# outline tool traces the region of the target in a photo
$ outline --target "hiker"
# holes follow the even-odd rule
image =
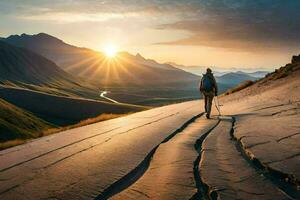
[[[218,89],[216,81],[210,68],[207,68],[206,73],[205,75],[204,73],[200,83],[200,91],[203,95],[205,100],[205,106],[206,118],[209,119],[211,119],[210,118],[212,103],[214,96],[217,96],[218,92]]]

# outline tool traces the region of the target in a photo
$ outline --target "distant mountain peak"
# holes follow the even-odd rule
[[[136,58],[142,60],[147,60],[139,53],[137,53],[136,56]]]
[[[56,44],[60,44],[64,43],[63,41],[55,37],[45,33],[40,33],[32,35],[31,35],[24,33],[20,35],[12,35],[2,40],[10,41],[8,42],[15,44],[13,43],[18,43],[19,45],[20,41],[22,43],[30,42],[29,43],[34,41],[35,42],[49,43]],[[21,45],[20,45],[18,46],[23,46]]]
[[[35,35],[30,36],[33,37],[37,37],[44,38],[53,39],[61,41],[63,41],[55,37],[45,33],[39,33]]]
[[[50,60],[52,60],[63,69],[72,74],[97,81],[102,84],[110,85],[125,83],[129,85],[148,84],[148,85],[159,84],[173,85],[178,84],[183,85],[187,83],[193,83],[197,84],[199,77],[190,73],[178,69],[170,65],[162,64],[159,63],[154,60],[146,59],[140,54],[131,54],[127,52],[118,52],[116,56],[119,59],[116,65],[120,65],[123,67],[116,67],[114,71],[110,70],[110,65],[106,61],[106,57],[89,49],[85,49],[67,44],[54,37],[44,33],[40,33],[35,35],[23,35],[13,36],[17,38],[9,40],[4,38],[4,41],[15,46],[26,48],[43,56]],[[104,81],[108,78],[109,76],[109,81]],[[129,74],[127,70],[132,71]],[[77,65],[75,67],[69,67]],[[98,65],[102,67],[97,67]]]

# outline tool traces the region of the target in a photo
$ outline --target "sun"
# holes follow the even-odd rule
[[[117,47],[114,45],[110,45],[112,44],[108,45],[104,48],[104,51],[107,57],[112,58],[116,56],[117,52]]]

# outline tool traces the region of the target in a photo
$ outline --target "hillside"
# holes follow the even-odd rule
[[[218,77],[216,77],[216,81],[221,84],[226,85],[231,88],[243,82],[248,80],[253,81],[257,80],[258,78],[249,75],[245,73],[235,72],[230,72]]]
[[[28,35],[24,34],[20,35],[14,35],[2,40],[13,45],[26,48],[40,54],[53,61],[64,70],[74,75],[78,75],[85,78],[101,84],[105,86],[116,85],[142,85],[145,87],[151,87],[152,85],[167,86],[176,86],[187,87],[186,84],[193,85],[199,81],[199,77],[167,64],[160,64],[152,60],[144,59],[139,53],[135,56],[125,52],[119,53],[116,58],[108,59],[103,53],[94,51],[86,48],[80,48],[64,43],[63,41],[44,33],[42,33],[35,35]]]
[[[99,94],[97,88],[82,80],[81,80],[74,76],[69,74],[61,69],[53,62],[33,52],[23,48],[19,48],[0,41],[0,83],[9,86],[14,86],[31,89],[48,93],[52,94],[56,94],[64,96],[69,96],[93,98],[99,98]]]
[[[244,98],[255,95],[267,92],[270,93],[270,90],[279,93],[275,95],[279,97],[275,99],[283,99],[287,94],[290,100],[299,95],[296,91],[297,91],[298,86],[296,86],[299,82],[298,78],[300,75],[300,55],[298,56],[294,56],[291,62],[280,68],[275,70],[275,71],[268,74],[263,78],[258,80],[256,83],[249,86],[240,91],[225,98],[228,99],[235,100],[242,97]],[[293,90],[296,90],[294,93]]]
[[[42,131],[53,126],[45,121],[38,118],[32,114],[20,108],[15,106],[0,98],[0,135],[0,142],[16,139],[22,139],[35,138],[41,135]]]

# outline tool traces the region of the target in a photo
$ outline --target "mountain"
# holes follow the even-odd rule
[[[59,85],[62,81],[75,83],[74,78],[56,66],[56,64],[28,50],[20,48],[15,47],[4,42],[0,42],[0,79],[5,80],[17,82],[22,82],[30,84],[35,84],[39,85],[44,84],[55,85]]]
[[[95,97],[95,98],[99,96],[98,91],[90,85],[72,75],[69,74],[60,68],[53,62],[29,50],[22,48],[16,47],[5,42],[0,41],[0,82],[5,85],[14,86],[41,91],[53,94],[57,94],[65,96],[88,97]]]
[[[293,90],[297,91],[299,87],[300,66],[300,55],[296,56],[293,56],[292,61],[284,66],[277,69],[273,72],[269,72],[264,78],[259,79],[254,83],[250,81],[249,83],[246,82],[234,88],[231,88],[230,91],[226,92],[223,96],[230,94],[237,93],[229,96],[240,96],[236,99],[246,96],[255,95],[259,93],[265,93],[266,91],[271,92],[267,90],[271,90],[277,91],[271,94],[279,97],[274,99],[284,99],[287,94],[290,99],[299,98],[299,93],[291,91]]]
[[[253,68],[255,69],[247,68],[229,68],[211,67],[215,76],[221,76],[231,72],[233,72],[241,74],[245,74],[258,78],[263,78],[266,74],[270,73],[270,71],[266,69],[262,68]],[[207,66],[189,66],[181,65],[171,62],[167,63],[177,68],[182,69],[186,71],[197,75],[201,75],[206,72]]]
[[[135,56],[125,52],[120,53],[114,58],[108,59],[103,53],[85,48],[81,48],[64,43],[63,41],[44,33],[42,33],[35,35],[28,35],[24,34],[20,35],[13,35],[2,40],[16,46],[26,48],[44,56],[45,57],[53,61],[64,70],[74,75],[78,75],[84,78],[106,86],[113,85],[142,85],[146,87],[154,85],[160,85],[183,86],[187,83],[196,84],[199,80],[198,76],[184,71],[167,64],[160,64],[152,60],[148,60],[144,58],[139,54]]]
[[[205,66],[188,66],[182,65],[172,62],[168,62],[167,64],[171,65],[179,69],[181,69],[190,73],[192,73],[200,76],[206,72],[207,67]],[[221,74],[216,74],[215,70],[214,72],[216,75],[220,75]],[[223,75],[222,73],[221,75]]]
[[[258,78],[251,76],[245,73],[238,73],[233,72],[217,77],[216,76],[216,81],[219,83],[226,85],[230,85],[228,86],[233,87],[247,80],[249,80],[254,81],[258,79]]]
[[[261,78],[265,77],[269,72],[270,74],[270,71],[262,71],[248,72],[238,71],[235,73],[247,75],[257,78]]]

